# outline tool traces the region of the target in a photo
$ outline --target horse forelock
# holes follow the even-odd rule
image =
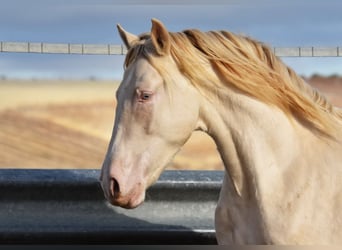
[[[342,112],[333,106],[318,92],[310,86],[290,68],[285,65],[273,52],[268,46],[253,39],[226,31],[216,31],[202,32],[198,30],[193,29],[180,32],[169,32],[171,43],[171,55],[177,65],[180,72],[193,84],[201,89],[215,88],[219,85],[221,90],[223,85],[229,85],[265,103],[278,107],[291,118],[295,116],[303,119],[324,135],[333,136],[340,125],[336,120],[342,120]],[[145,33],[139,36],[139,42],[128,51],[125,62],[126,67],[138,57],[143,55],[162,75],[166,71],[163,66],[153,62],[155,55],[149,33]]]

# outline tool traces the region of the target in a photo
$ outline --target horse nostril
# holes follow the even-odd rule
[[[114,178],[112,178],[112,193],[113,197],[117,197],[119,195],[120,191],[120,189],[118,181]]]

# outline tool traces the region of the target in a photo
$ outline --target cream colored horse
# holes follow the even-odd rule
[[[125,62],[125,71],[122,82],[117,92],[117,105],[115,123],[108,151],[102,168],[101,181],[105,196],[112,204],[132,209],[144,201],[146,189],[155,182],[167,164],[188,139],[194,130],[200,130],[209,134],[215,141],[225,166],[226,172],[215,215],[216,233],[219,244],[342,244],[342,114],[277,58],[267,46],[254,40],[224,31],[202,32],[194,29],[176,33],[169,32],[160,21],[153,19],[151,32],[138,36],[128,33],[118,26],[118,30],[128,50]]]

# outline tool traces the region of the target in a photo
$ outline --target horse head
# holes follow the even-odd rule
[[[127,208],[134,208],[143,202],[145,197],[145,190],[156,181],[169,162],[199,125],[199,105],[194,87],[187,83],[187,79],[180,73],[170,54],[170,38],[169,33],[162,23],[157,20],[153,19],[151,33],[138,36],[131,34],[118,25],[118,31],[128,51],[125,63],[125,70],[123,79],[116,93],[117,103],[115,122],[109,147],[101,171],[101,184],[107,199],[112,204]],[[164,69],[170,77],[166,79],[161,75],[160,69]],[[158,70],[153,66],[158,64]]]

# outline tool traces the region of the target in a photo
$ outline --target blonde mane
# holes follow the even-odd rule
[[[194,29],[175,33],[169,32],[171,40],[171,54],[179,69],[194,85],[200,88],[208,88],[224,84],[228,85],[242,92],[263,102],[277,107],[290,117],[302,118],[306,122],[312,125],[315,130],[332,138],[341,125],[342,112],[330,104],[323,96],[310,86],[291,69],[284,64],[266,45],[252,39],[225,31],[216,31],[202,32]],[[164,75],[166,70],[153,61],[153,50],[148,34],[142,34],[137,44],[130,49],[126,57],[125,64],[126,68],[137,56],[142,55],[146,58]],[[210,82],[214,86],[207,86]],[[211,72],[213,68],[215,75]]]

